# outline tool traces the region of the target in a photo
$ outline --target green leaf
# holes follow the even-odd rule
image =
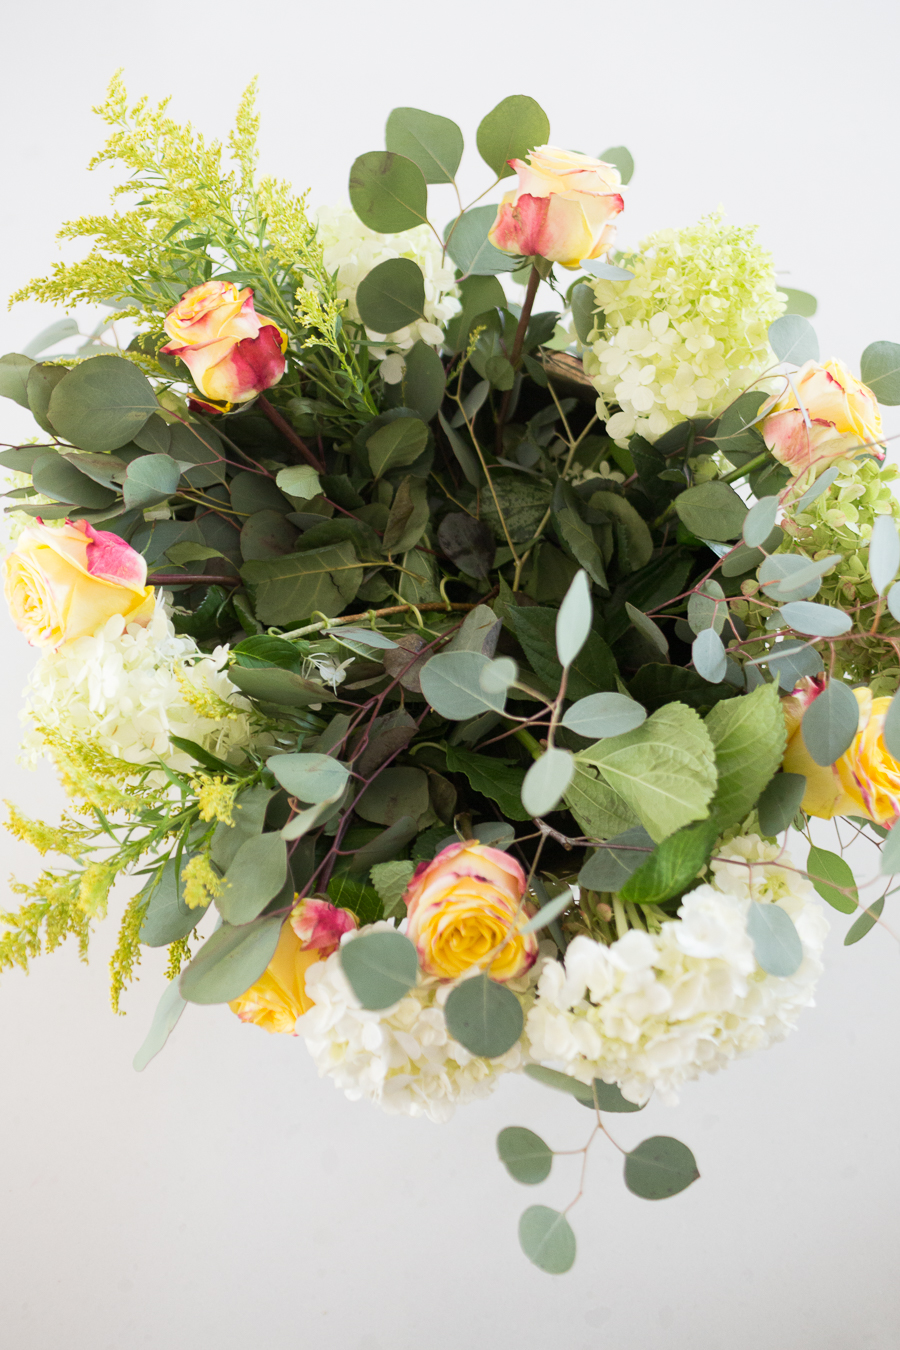
[[[232,809],[232,826],[223,821],[218,823],[214,832],[210,852],[211,860],[224,872],[228,869],[242,845],[248,840],[261,834],[268,805],[274,795],[274,790],[257,785],[239,793]]]
[[[279,836],[288,843],[303,837],[318,825],[327,820],[335,811],[336,804],[339,803],[343,794],[339,793],[332,797],[326,798],[324,802],[318,803],[308,807],[296,813],[282,828]]]
[[[549,749],[529,767],[523,782],[521,792],[523,805],[531,817],[541,817],[556,809],[571,782],[575,767],[574,757],[570,751],[554,747]]]
[[[506,701],[506,694],[485,691],[480,682],[481,673],[491,662],[481,652],[451,651],[438,653],[430,658],[421,671],[421,683],[422,693],[428,702],[441,716],[458,721],[477,715],[487,710],[502,712]]]
[[[631,180],[634,170],[634,159],[625,146],[616,146],[604,150],[598,157],[602,162],[614,165],[619,171],[622,184],[627,185]]]
[[[654,849],[654,842],[643,826],[636,826],[617,835],[593,853],[583,865],[578,875],[578,881],[580,885],[598,892],[619,892],[631,876],[646,863]]]
[[[756,803],[763,790],[780,768],[786,742],[784,715],[775,685],[763,684],[748,695],[717,704],[704,721],[714,748],[718,778],[718,784],[711,808],[723,829],[741,821]]]
[[[229,677],[236,686],[251,698],[263,703],[272,703],[295,708],[307,708],[311,705],[334,700],[335,695],[316,681],[306,680],[291,670],[233,665],[229,669]]]
[[[482,158],[500,179],[516,173],[508,162],[513,159],[524,159],[533,148],[548,144],[550,129],[549,119],[536,101],[524,95],[513,95],[502,100],[480,123],[476,135],[477,148]]]
[[[801,725],[804,744],[815,762],[823,767],[831,765],[845,753],[852,743],[858,731],[860,711],[858,703],[851,687],[839,680],[830,679],[823,691],[809,704],[804,713]]]
[[[414,108],[400,107],[393,110],[387,119],[385,141],[387,150],[405,157],[418,165],[427,183],[453,182],[462,156],[464,145],[462,132],[454,122],[447,118]]]
[[[365,874],[374,866],[396,858],[397,853],[404,851],[417,833],[417,817],[401,816],[390,825],[356,850],[349,862],[352,872]]]
[[[641,635],[654,645],[663,656],[668,656],[669,650],[668,641],[662,631],[656,623],[630,602],[626,601],[625,608],[631,622]]]
[[[223,880],[222,891],[216,901],[217,908],[227,922],[235,926],[246,924],[257,917],[269,902],[281,891],[287,876],[288,857],[286,843],[279,833],[267,833],[250,838],[240,846]]]
[[[758,802],[760,830],[764,836],[773,837],[790,827],[799,809],[806,790],[806,778],[802,775],[784,772],[776,774],[764,790]]]
[[[837,636],[849,631],[853,625],[852,619],[842,611],[830,606],[804,601],[792,601],[780,608],[780,617],[786,625],[801,633],[816,636]]]
[[[747,932],[753,944],[756,961],[762,969],[773,976],[786,977],[795,973],[803,959],[802,943],[790,916],[776,904],[751,901],[750,908],[747,918]]]
[[[853,945],[864,937],[874,926],[883,911],[885,898],[883,895],[867,908],[849,929],[844,939],[844,946]]]
[[[360,316],[367,328],[381,334],[391,334],[424,317],[425,301],[425,287],[424,276],[418,264],[408,258],[399,257],[389,259],[377,265],[360,282],[355,297]]]
[[[603,558],[592,528],[582,516],[578,496],[570,486],[561,477],[557,482],[553,494],[552,505],[554,524],[561,543],[598,586],[607,589],[607,581]]]
[[[896,824],[889,831],[881,847],[880,870],[882,874],[890,875],[900,871],[900,828]]]
[[[647,714],[643,707],[627,695],[611,692],[592,695],[579,700],[568,708],[561,720],[562,725],[584,738],[594,740],[623,734],[636,728],[646,720]]]
[[[555,628],[555,639],[557,655],[561,665],[566,668],[575,660],[590,635],[593,612],[590,585],[586,571],[578,570],[560,606]]]
[[[405,355],[405,369],[401,386],[405,406],[417,412],[425,422],[430,422],[440,409],[444,397],[446,378],[442,361],[435,349],[422,341],[417,341]]]
[[[809,851],[806,867],[807,872],[817,893],[831,906],[842,913],[854,913],[859,905],[858,892],[852,870],[845,860],[833,852],[814,846]]]
[[[180,992],[178,981],[173,979],[167,986],[159,1001],[147,1037],[134,1057],[133,1068],[140,1073],[163,1048],[181,1016],[186,1004]]]
[[[636,1148],[626,1155],[624,1169],[625,1184],[631,1192],[643,1198],[652,1199],[668,1198],[684,1190],[700,1177],[694,1156],[688,1147],[674,1138],[663,1136],[655,1136],[642,1141]]]
[[[476,488],[483,484],[484,478],[475,452],[453,429],[444,417],[443,413],[439,411],[438,416],[439,424],[460,466],[467,481]]]
[[[445,1018],[449,1034],[474,1055],[486,1058],[494,1058],[504,1055],[520,1038],[524,1025],[522,1006],[514,994],[506,987],[481,974],[464,980],[452,990],[445,1005]]]
[[[724,644],[714,628],[706,628],[699,633],[693,641],[691,650],[694,667],[701,676],[712,683],[721,683],[727,673],[727,660]]]
[[[377,232],[386,233],[402,232],[427,221],[427,185],[420,166],[404,156],[387,151],[373,151],[358,157],[351,168],[349,183],[349,194],[352,207],[363,223]]]
[[[554,1153],[543,1140],[532,1131],[523,1127],[507,1127],[499,1132],[497,1139],[498,1156],[514,1179],[524,1184],[539,1184],[550,1174]]]
[[[538,912],[519,929],[522,934],[526,934],[541,930],[554,922],[568,908],[572,905],[574,897],[571,887],[567,887],[562,893],[542,904]]]
[[[68,373],[67,368],[48,364],[38,363],[28,371],[26,383],[26,395],[31,412],[39,426],[51,437],[55,437],[56,433],[47,416],[51,394],[55,387]]]
[[[374,865],[370,870],[372,883],[382,903],[385,919],[395,915],[404,916],[406,911],[403,902],[403,897],[415,869],[415,863],[409,860],[399,859]]]
[[[593,491],[588,503],[592,510],[603,512],[610,517],[615,531],[618,567],[621,572],[630,573],[639,571],[651,561],[653,550],[653,542],[649,527],[634,507],[625,497],[610,491]]]
[[[279,471],[276,477],[276,486],[287,495],[304,500],[311,500],[323,491],[318,473],[309,465],[294,465]]]
[[[376,890],[345,872],[334,874],[328,883],[327,894],[332,903],[351,912],[356,915],[361,926],[376,922],[383,917],[383,906]]]
[[[524,774],[521,768],[511,765],[491,756],[478,754],[456,746],[447,746],[446,753],[447,769],[451,772],[459,772],[465,775],[474,790],[496,802],[505,816],[513,820],[526,820],[531,818],[521,803],[521,790]]]
[[[815,297],[805,291],[779,286],[778,291],[787,297],[786,313],[798,315],[806,318],[810,318],[815,315],[817,308],[817,301]]]
[[[530,666],[541,681],[550,688],[558,689],[562,668],[558,660],[555,640],[557,611],[550,607],[540,606],[523,606],[509,609],[503,621],[512,629],[522,647]],[[570,666],[567,693],[576,700],[598,692],[612,691],[617,688],[617,667],[609,647],[596,631],[592,629],[586,642]]]
[[[391,827],[404,817],[419,818],[427,811],[429,804],[428,775],[421,769],[411,766],[392,766],[381,771],[362,794],[356,804],[356,813],[366,821]]]
[[[588,345],[591,333],[597,324],[597,301],[592,287],[585,283],[580,283],[573,288],[570,298],[570,307],[573,321],[578,339],[584,346]]]
[[[224,555],[218,550],[203,545],[187,542],[173,544],[166,552],[166,557],[177,566],[182,566],[190,562],[205,561],[211,558],[220,558]]]
[[[328,546],[273,559],[247,561],[241,569],[241,576],[247,584],[255,588],[255,612],[260,622],[273,625],[285,625],[306,619],[316,611],[330,617],[338,615],[353,598],[362,583],[363,571],[352,544],[347,540]]]
[[[116,499],[116,492],[108,490],[81,472],[77,467],[61,454],[53,451],[41,455],[35,459],[32,469],[33,486],[40,492],[53,499],[91,509],[98,509],[111,505]]]
[[[537,1064],[525,1064],[524,1073],[530,1078],[556,1090],[565,1092],[582,1102],[593,1104],[593,1094],[591,1086],[567,1074]]]
[[[758,577],[766,595],[780,602],[808,599],[818,593],[823,575],[841,561],[841,555],[834,554],[813,562],[798,554],[774,554],[764,559],[759,568]]]
[[[748,669],[766,664],[772,674],[777,675],[779,686],[784,690],[791,691],[802,677],[820,674],[824,669],[822,657],[809,643],[798,640],[783,640],[771,648],[769,652],[747,664]]]
[[[887,514],[876,517],[872,530],[868,561],[870,577],[877,593],[882,596],[895,577],[900,566],[900,533],[893,518]]]
[[[574,1265],[576,1253],[576,1238],[565,1214],[544,1206],[535,1205],[528,1208],[521,1217],[519,1224],[519,1241],[525,1255],[540,1269],[549,1274],[564,1274]]]
[[[806,361],[819,361],[819,344],[814,330],[805,318],[795,314],[784,314],[773,322],[768,328],[768,340],[773,350],[780,361],[801,367]]]
[[[585,1100],[580,1097],[576,1098],[583,1105],[602,1112],[619,1113],[634,1113],[644,1109],[645,1103],[634,1103],[625,1098],[617,1084],[608,1084],[599,1079],[594,1079],[592,1085],[588,1090],[591,1100]]]
[[[0,395],[11,399],[27,410],[30,408],[27,392],[27,382],[29,373],[36,363],[29,356],[19,353],[11,353],[0,357]]]
[[[149,453],[169,453],[172,441],[172,433],[170,428],[158,413],[153,413],[141,429],[135,432],[132,438],[135,445]],[[203,437],[209,434],[209,429],[204,427],[200,433]]]
[[[721,829],[716,819],[708,819],[688,826],[676,832],[659,844],[651,856],[637,868],[621,887],[620,894],[624,901],[639,904],[660,904],[684,891],[696,879],[699,872],[708,860]]]
[[[869,345],[864,351],[861,358],[861,379],[872,391],[880,403],[886,406],[894,406],[900,403],[900,345],[886,341],[880,341]]]
[[[688,599],[687,618],[688,623],[694,633],[698,634],[705,629],[712,628],[721,635],[728,612],[727,605],[716,603],[725,599],[724,593],[720,585],[712,579],[706,579],[700,590],[692,592]]]
[[[150,881],[145,889],[149,894],[149,902],[142,921],[139,938],[142,944],[153,948],[167,946],[172,942],[187,937],[201,920],[208,907],[190,908],[184,903],[184,883],[174,858],[168,860]],[[188,855],[181,858],[181,873],[188,859]]]
[[[366,441],[366,448],[374,477],[379,478],[388,470],[406,466],[418,459],[427,445],[428,429],[420,418],[401,417],[377,429]]]
[[[69,371],[53,390],[48,409],[48,416],[59,435],[82,449],[98,452],[113,451],[132,440],[159,406],[152,385],[133,363],[122,357],[106,355],[87,360]]]
[[[123,487],[123,496],[126,507],[130,509],[154,505],[166,500],[177,490],[181,474],[180,466],[169,456],[164,454],[147,454],[133,461],[128,467]]]
[[[426,479],[407,475],[395,492],[388,519],[383,532],[382,545],[385,554],[401,553],[413,548],[421,537],[428,523],[430,514],[427,498]]]
[[[638,817],[627,802],[603,780],[593,766],[583,762],[577,755],[575,774],[565,797],[565,803],[588,838],[597,840],[614,838],[637,824]]]
[[[492,277],[498,274],[515,270],[520,264],[520,259],[504,253],[496,248],[490,241],[488,236],[497,216],[497,206],[480,206],[471,209],[448,223],[444,230],[447,253],[465,278]],[[473,315],[468,326],[472,326]]]
[[[678,516],[687,529],[700,538],[718,541],[728,541],[736,539],[741,533],[747,509],[745,504],[730,485],[719,480],[714,480],[689,488],[675,499],[675,509]]]
[[[795,517],[805,510],[813,501],[832,485],[839,475],[843,466],[839,463],[833,465],[824,471],[803,494],[792,509],[792,513]]]
[[[882,738],[889,753],[896,759],[900,759],[900,699],[895,695],[892,699],[887,711],[882,728]]]
[[[367,933],[343,943],[340,949],[340,958],[343,971],[363,1008],[370,1010],[380,1010],[393,1006],[416,984],[418,965],[415,947],[409,939],[397,932],[380,931]]]
[[[779,499],[776,495],[762,498],[750,508],[743,522],[742,533],[745,544],[752,548],[763,545],[775,526],[777,513],[779,508]]]
[[[576,760],[598,769],[605,780],[629,805],[657,842],[697,819],[705,818],[716,784],[714,749],[708,730],[696,712],[681,703],[672,703],[658,710],[639,727],[623,735],[602,741],[578,753]]]
[[[304,802],[320,803],[334,797],[342,791],[349,779],[349,771],[346,765],[327,755],[315,753],[291,753],[269,757],[267,767],[286,790]]]
[[[275,953],[284,916],[270,914],[238,928],[224,922],[206,941],[180,976],[180,991],[185,1001],[203,1004],[225,1003],[236,999],[255,983],[264,972]]]

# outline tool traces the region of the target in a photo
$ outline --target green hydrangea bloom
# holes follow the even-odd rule
[[[687,228],[661,230],[642,241],[639,252],[621,260],[636,275],[632,282],[613,282],[599,279],[592,283],[605,326],[592,332],[583,363],[599,394],[598,411],[607,422],[607,433],[622,445],[636,432],[652,442],[684,419],[717,411],[776,362],[767,340],[768,325],[784,311],[786,298],[777,292],[772,256],[755,242],[756,227],[726,226],[719,212]]]

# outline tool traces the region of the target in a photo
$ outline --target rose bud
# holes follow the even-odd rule
[[[545,145],[532,151],[528,163],[518,160],[508,161],[519,175],[517,189],[504,195],[489,236],[491,243],[504,252],[525,256],[539,256],[574,269],[582,260],[596,258],[608,251],[615,239],[614,219],[624,208],[619,171],[614,166],[586,155]]]
[[[832,460],[870,453],[882,459],[885,451],[876,443],[882,433],[882,423],[875,394],[851,374],[841,362],[831,359],[820,365],[810,360],[801,368],[783,396],[771,398],[761,411],[766,415],[759,428],[767,446],[777,460],[789,467],[793,476],[798,477],[814,467],[821,471]]]
[[[6,598],[13,621],[32,645],[54,649],[85,635],[92,635],[114,615],[123,615],[127,624],[147,625],[154,612],[154,586],[146,586],[147,566],[145,559],[116,534],[97,530],[85,520],[69,521],[54,529],[40,522],[23,530],[16,547],[4,562]]]
[[[172,340],[160,350],[185,362],[201,395],[218,405],[214,411],[227,411],[231,406],[249,401],[278,382],[284,373],[287,337],[272,320],[255,312],[252,288],[238,290],[234,283],[213,280],[189,290],[167,315],[164,324],[165,331]]]

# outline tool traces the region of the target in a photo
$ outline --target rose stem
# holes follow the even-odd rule
[[[302,455],[306,462],[318,472],[324,472],[325,468],[288,422],[264,396],[260,395],[257,401],[260,408],[265,415],[281,433]]]

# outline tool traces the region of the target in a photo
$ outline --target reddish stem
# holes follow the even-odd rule
[[[290,424],[264,396],[260,395],[257,400],[259,408],[295,449],[299,451],[308,464],[321,473],[325,473],[325,466],[316,457]]]

